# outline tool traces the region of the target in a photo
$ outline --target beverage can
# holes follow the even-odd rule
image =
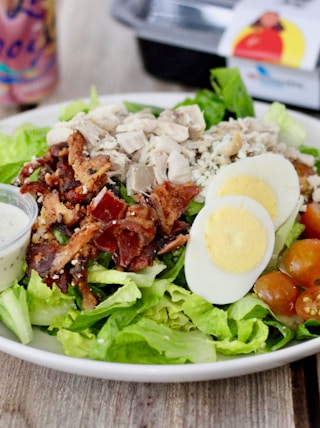
[[[58,70],[56,36],[55,5],[55,0],[0,0],[0,105],[19,105],[36,104],[51,93],[54,89],[58,81]]]

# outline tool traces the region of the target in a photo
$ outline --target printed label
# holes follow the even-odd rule
[[[319,56],[320,42],[319,22],[320,18],[320,0],[269,0],[267,5],[263,2],[259,2],[251,0],[243,0],[238,3],[234,10],[233,20],[223,34],[218,47],[218,54],[228,57],[234,56],[294,68],[311,71],[316,68]]]

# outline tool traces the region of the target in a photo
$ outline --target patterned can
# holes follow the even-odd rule
[[[58,81],[58,71],[56,41],[55,6],[55,0],[0,0],[0,105],[18,105],[35,104],[39,102],[53,91]]]

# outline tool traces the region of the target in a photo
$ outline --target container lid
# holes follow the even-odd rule
[[[167,44],[210,53],[216,53],[220,39],[225,29],[231,22],[233,18],[233,7],[237,4],[238,0],[162,0],[114,0],[111,7],[111,13],[115,19],[134,29],[138,37]]]

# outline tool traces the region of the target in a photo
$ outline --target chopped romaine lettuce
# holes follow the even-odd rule
[[[124,362],[128,363],[165,364],[185,363],[190,362],[194,363],[211,362],[216,360],[215,343],[210,336],[206,335],[199,330],[187,332],[175,330],[164,325],[159,324],[154,321],[147,318],[141,318],[140,320],[119,331],[107,352],[107,356],[110,361]]]
[[[253,117],[255,115],[253,101],[247,90],[245,85],[241,77],[240,70],[237,68],[216,68],[211,70],[210,71],[210,81],[215,92],[224,103],[226,111],[234,114],[236,118],[249,117]]]
[[[233,336],[228,324],[228,316],[226,311],[212,305],[203,298],[193,293],[183,304],[183,308],[185,312],[199,329],[207,334],[213,335],[218,340],[229,339]]]
[[[55,318],[48,330],[57,330],[56,336],[58,341],[61,343],[65,354],[69,356],[75,356],[73,357],[83,358],[88,356],[89,351],[96,339],[96,335],[88,329],[83,329],[81,333],[70,331],[69,327],[74,321],[78,316],[80,312],[75,309],[70,309],[66,315]]]
[[[16,280],[12,287],[8,288],[0,293],[0,319],[19,339],[24,344],[29,343],[33,337],[33,332],[29,312],[27,297],[27,293],[24,287],[20,286]]]
[[[33,270],[28,284],[27,291],[31,323],[34,325],[43,326],[49,326],[52,322],[54,318],[64,315],[68,312],[70,308],[75,308],[75,301],[74,297],[63,293],[54,283],[51,289],[44,283],[38,273]]]
[[[310,319],[299,325],[296,334],[296,338],[299,340],[307,340],[313,338],[315,338],[320,336],[320,320]]]
[[[272,257],[268,265],[267,270],[273,269],[278,267],[278,261],[280,253],[286,248],[287,248],[300,236],[304,229],[304,225],[296,221],[296,219],[302,206],[304,202],[303,198],[301,195],[294,211],[291,214],[284,224],[282,224],[276,232],[275,239],[275,243]]]
[[[278,124],[280,128],[280,134],[279,138],[280,142],[284,142],[289,146],[298,147],[304,144],[306,137],[306,131],[303,127],[293,116],[289,114],[284,104],[277,102],[271,104],[268,110],[263,117],[266,121],[274,122]]]
[[[0,182],[5,183],[11,183],[13,179],[17,176],[23,165],[30,160],[32,156],[40,156],[44,154],[47,148],[46,135],[49,129],[46,127],[37,127],[30,124],[26,124],[18,127],[14,132],[12,136],[7,135],[3,133],[0,133]]]
[[[197,104],[203,112],[207,129],[223,120],[227,120],[230,116],[238,118],[255,115],[253,102],[243,82],[238,68],[218,68],[210,70],[210,81],[212,86],[212,90],[205,89],[197,92],[193,98],[188,98],[174,107],[193,104]]]

